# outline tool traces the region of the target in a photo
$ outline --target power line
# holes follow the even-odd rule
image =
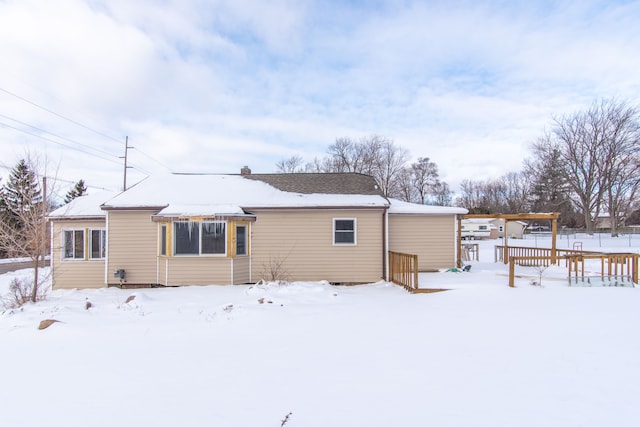
[[[138,148],[136,148],[136,151],[145,156],[151,160],[157,163],[165,168],[170,172],[172,172],[172,169],[168,166],[156,159],[142,151]]]
[[[100,149],[87,145],[66,137],[64,137],[37,127],[32,125],[2,114],[0,114],[0,117],[7,119],[36,130],[56,137],[67,141],[87,148],[104,154],[108,156],[112,156],[112,154]]]
[[[97,134],[101,136],[120,143],[121,141],[111,136],[83,124],[77,121],[62,115],[52,110],[27,99],[8,90],[0,87],[1,91],[18,99],[74,124]],[[39,131],[87,148],[106,155],[121,158],[118,156],[114,156],[107,152],[45,130],[2,114],[0,116],[7,119]],[[34,136],[39,138],[86,154],[95,156],[104,160],[120,163],[119,161],[112,159],[103,157],[80,149],[42,136],[1,122],[0,125]],[[148,154],[138,149],[137,151],[151,160],[172,172],[171,168]],[[131,165],[131,167],[147,175],[152,174],[139,166]]]
[[[44,177],[53,181],[57,182],[61,182],[71,184],[76,184],[77,181],[74,181],[62,179],[55,176],[51,176],[44,174],[39,173],[36,171],[34,171],[35,175],[41,178]],[[85,185],[89,188],[112,191],[112,188],[99,187],[85,183]],[[15,168],[9,166],[4,163],[0,161],[0,167],[7,170],[11,171]]]
[[[36,103],[18,95],[5,89],[0,86],[0,91],[1,91],[34,106],[56,116],[76,125],[95,133],[104,137],[120,143],[121,141],[113,137],[83,124],[53,111]]]
[[[0,126],[2,126],[13,129],[15,130],[53,143],[90,155],[109,161],[120,164],[119,160],[104,157],[97,154],[91,153],[81,149],[69,145],[64,143],[47,138],[32,132],[9,125],[5,123],[0,122]]]

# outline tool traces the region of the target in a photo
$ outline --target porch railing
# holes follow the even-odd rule
[[[405,287],[408,291],[413,291],[418,289],[418,255],[401,253],[389,251],[389,267],[390,279],[392,282]]]

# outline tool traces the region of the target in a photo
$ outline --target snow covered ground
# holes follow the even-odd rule
[[[568,288],[564,271],[546,271],[542,286],[531,286],[525,277],[518,279],[515,289],[507,287],[507,266],[493,263],[493,247],[500,241],[480,242],[480,258],[467,273],[440,272],[420,275],[421,286],[453,289],[446,292],[412,295],[399,287],[385,283],[339,288],[325,283],[272,284],[256,286],[219,286],[132,290],[63,290],[51,292],[47,300],[0,314],[0,365],[3,369],[0,391],[0,425],[12,426],[280,426],[288,413],[287,427],[304,426],[640,426],[640,341],[637,337],[640,320],[640,288]],[[583,242],[584,249],[628,251],[640,251],[640,237],[599,240],[580,236],[575,239]],[[31,273],[27,270],[0,275],[0,293],[6,292],[12,278]],[[547,247],[543,237],[509,242]],[[36,328],[43,318],[59,321],[43,331]]]

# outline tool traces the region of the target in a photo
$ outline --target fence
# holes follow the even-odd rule
[[[587,286],[595,285],[602,286],[632,286],[638,282],[638,260],[640,255],[628,253],[617,253],[615,254],[601,254],[597,255],[589,254],[579,254],[567,256],[569,272],[569,283],[574,285]],[[585,275],[585,260],[600,260],[600,275]]]
[[[390,278],[392,282],[403,286],[410,291],[414,291],[418,289],[418,256],[416,255],[394,252],[390,251],[389,254]]]
[[[548,248],[525,247],[509,246],[505,252],[505,246],[495,246],[494,253],[494,262],[500,262],[509,263],[511,258],[517,257],[520,265],[537,266],[547,266],[551,265],[552,253],[552,249]],[[556,264],[562,259],[566,260],[567,256],[576,255],[599,255],[603,252],[589,251],[584,251],[576,249],[556,249]]]
[[[633,286],[638,283],[638,267],[640,255],[629,253],[621,253],[609,254],[581,251],[577,254],[574,250],[573,253],[562,255],[557,260],[564,259],[568,269],[568,277],[569,285],[588,286]],[[509,286],[514,288],[515,274],[515,264],[545,268],[551,265],[551,255],[511,255],[509,259]],[[585,260],[600,260],[600,273],[595,275],[586,273]],[[550,249],[545,249],[550,252]]]

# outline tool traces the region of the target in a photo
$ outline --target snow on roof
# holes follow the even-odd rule
[[[105,203],[104,209],[151,207],[164,207],[159,213],[160,215],[243,214],[243,208],[310,207],[383,207],[388,205],[387,201],[379,195],[304,194],[282,191],[262,181],[249,179],[236,175],[192,175],[166,174],[153,176],[146,179]]]
[[[389,199],[391,204],[389,210],[389,214],[424,214],[428,215],[449,214],[467,214],[468,210],[464,208],[456,207],[424,205],[406,202],[395,199]]]
[[[70,217],[105,217],[105,213],[100,206],[118,194],[118,191],[109,191],[106,190],[82,196],[76,198],[69,203],[60,207],[49,214],[49,218]]]

